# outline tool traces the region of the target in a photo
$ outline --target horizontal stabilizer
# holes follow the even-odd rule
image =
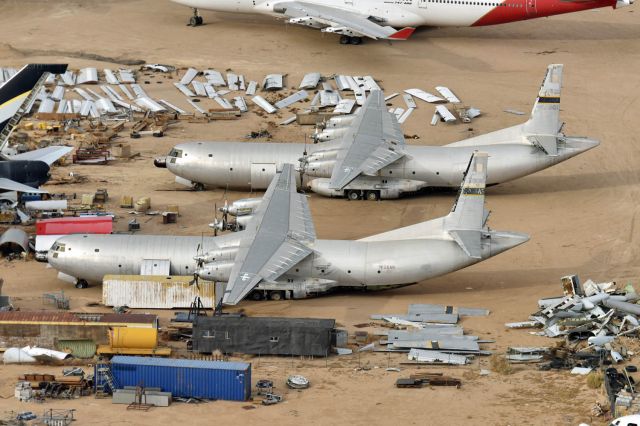
[[[476,258],[481,258],[482,251],[481,250],[481,238],[482,230],[452,230],[448,232],[451,236],[458,244],[469,257]]]
[[[0,178],[0,191],[13,191],[33,193],[47,193],[47,191],[34,188],[14,181],[9,179],[4,178]]]

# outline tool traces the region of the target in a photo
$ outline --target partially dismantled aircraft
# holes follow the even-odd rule
[[[46,192],[36,188],[48,181],[49,177],[50,166],[61,157],[72,151],[71,147],[58,146],[45,148],[19,154],[11,155],[5,146],[0,146],[0,191],[39,192]],[[49,73],[59,74],[66,72],[67,64],[30,64],[25,66],[0,87],[0,134],[5,142],[8,138],[7,126],[17,124],[19,118],[18,112],[25,103],[34,88],[43,75]]]
[[[302,1],[276,0],[171,0],[177,3],[191,7],[194,12],[189,25],[196,26],[203,24],[203,20],[198,9],[225,12],[264,14],[283,19],[288,23],[319,29],[323,32],[339,34],[341,44],[361,44],[363,36],[374,39],[405,40],[414,32],[415,27],[423,26],[440,27],[452,26],[459,27],[492,25],[605,7],[619,8],[632,4],[634,0],[503,0],[481,1],[459,0],[405,0],[392,2],[385,0],[368,0],[364,2],[349,0],[308,0]]]
[[[598,141],[584,137],[564,136],[559,117],[563,65],[555,64],[549,66],[529,120],[525,123],[443,146],[408,146],[395,116],[388,111],[381,91],[372,91],[359,113],[349,116],[334,117],[328,123],[339,139],[317,144],[284,143],[190,142],[176,145],[165,158],[156,160],[156,166],[165,167],[177,176],[176,181],[203,190],[205,185],[242,190],[257,190],[266,188],[273,176],[286,163],[297,164],[300,174],[298,181],[318,194],[335,197],[345,196],[354,200],[362,198],[371,200],[397,198],[403,194],[419,192],[423,188],[455,188],[465,169],[469,156],[476,150],[488,153],[490,173],[487,184],[498,184],[522,177],[559,163],[599,145]]]
[[[521,233],[494,231],[487,227],[488,211],[483,208],[488,157],[486,153],[474,153],[471,158],[456,201],[450,213],[446,216],[354,241],[317,240],[306,196],[296,192],[296,174],[293,166],[287,163],[272,180],[262,202],[256,208],[244,231],[213,237],[129,235],[69,235],[58,239],[48,254],[48,263],[67,276],[75,277],[77,288],[87,287],[88,282],[100,282],[106,274],[139,274],[145,261],[170,261],[170,275],[195,274],[194,278],[227,283],[222,303],[235,305],[248,295],[253,299],[268,297],[272,299],[300,298],[325,292],[335,287],[347,287],[368,290],[377,290],[408,285],[451,272],[482,261],[528,241],[529,237]]]

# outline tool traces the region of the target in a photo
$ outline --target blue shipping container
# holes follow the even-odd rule
[[[251,395],[251,364],[238,362],[209,361],[127,356],[114,356],[111,361],[111,373],[119,387],[142,385],[146,387],[158,387],[165,392],[171,392],[174,397],[178,397],[243,401],[249,399]]]

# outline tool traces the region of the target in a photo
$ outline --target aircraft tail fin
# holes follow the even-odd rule
[[[560,109],[560,99],[562,82],[563,64],[550,64],[548,68],[532,111],[530,119],[525,123],[523,129],[528,135],[530,142],[542,149],[549,155],[557,155],[557,136],[560,130],[562,124],[559,117]]]
[[[451,236],[470,257],[481,258],[481,237],[489,214],[484,207],[488,157],[488,153],[475,152],[471,158],[455,203],[449,215],[445,217],[444,228]]]
[[[387,38],[393,40],[406,40],[414,33],[415,29],[414,27],[405,27],[394,33],[388,36]]]
[[[15,115],[38,81],[44,73],[52,73],[57,74],[64,73],[67,68],[67,64],[27,64],[0,87],[0,133],[4,128],[10,119]]]

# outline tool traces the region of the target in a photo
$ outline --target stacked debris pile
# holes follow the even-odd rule
[[[467,364],[477,355],[490,355],[490,352],[481,349],[480,344],[491,342],[487,340],[481,340],[476,336],[464,334],[464,329],[457,324],[461,316],[486,316],[490,313],[487,309],[465,308],[455,308],[451,306],[424,304],[413,304],[409,306],[407,314],[371,315],[372,320],[383,320],[396,329],[379,332],[387,337],[379,342],[387,347],[382,352],[408,352],[408,359],[416,363],[425,364],[438,364],[461,365]]]
[[[446,376],[441,373],[425,372],[413,374],[408,378],[399,378],[396,382],[396,387],[401,388],[420,388],[426,386],[455,386],[456,388],[460,388],[462,384],[461,380],[457,378]]]
[[[565,339],[553,347],[523,348],[509,348],[506,357],[511,363],[540,363],[540,369],[568,369],[573,374],[603,374],[605,387],[612,415],[616,416],[640,411],[640,400],[635,388],[635,379],[630,373],[638,372],[636,366],[627,364],[621,371],[611,366],[629,361],[639,347],[640,313],[639,296],[631,285],[621,288],[614,282],[596,283],[590,280],[581,285],[578,277],[573,275],[562,277],[563,296],[538,300],[538,311],[529,316],[529,321],[505,324],[509,328],[542,328],[530,334]],[[600,387],[599,381],[594,387]]]
[[[640,298],[631,285],[619,290],[615,282],[610,282],[597,284],[589,279],[582,287],[576,275],[561,278],[565,296],[542,299],[538,301],[539,310],[529,317],[529,321],[505,324],[509,328],[542,328],[544,331],[533,333],[538,335],[552,337],[565,337],[568,342],[573,343],[586,340],[590,346],[602,346],[613,343],[618,336],[637,336],[640,329],[640,305],[635,304]]]
[[[92,384],[93,380],[91,376],[86,377],[83,370],[78,368],[72,368],[63,370],[63,375],[58,375],[35,373],[24,374],[19,377],[15,389],[15,397],[20,401],[30,401],[41,402],[48,398],[55,399],[73,399],[90,395],[92,391]]]

